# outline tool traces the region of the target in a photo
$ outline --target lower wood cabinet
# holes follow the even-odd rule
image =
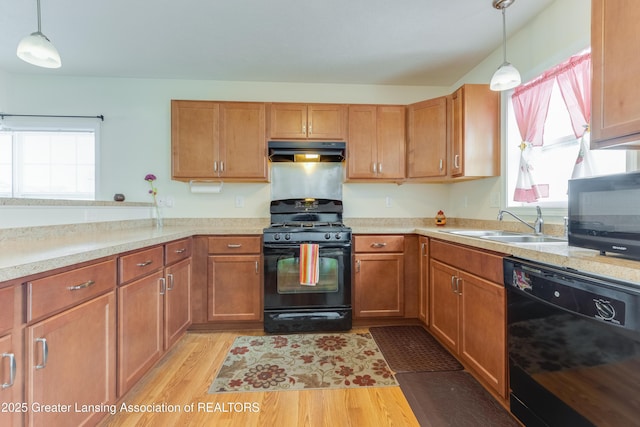
[[[259,321],[263,319],[263,272],[261,252],[261,236],[221,236],[209,238],[208,276],[208,307],[207,320],[212,321]]]
[[[122,397],[162,356],[182,335],[191,323],[191,239],[186,239],[135,252],[119,257],[120,278],[137,277],[135,280],[119,284],[118,293],[118,396]],[[163,259],[172,264],[165,267]],[[140,278],[140,271],[146,270],[143,274]]]
[[[459,356],[468,368],[500,397],[507,399],[506,318],[506,297],[502,279],[502,256],[432,239],[430,245],[430,331],[455,354]]]
[[[164,349],[167,350],[181,338],[184,333],[191,324],[192,319],[191,314],[191,257],[165,268],[166,286],[166,291],[164,297]]]
[[[116,366],[115,349],[116,336],[115,311],[115,293],[112,291],[103,295],[27,327],[26,331],[27,369],[27,400],[28,405],[27,422],[28,426],[59,426],[94,425],[105,414],[100,412],[76,410],[84,405],[105,405],[115,402],[115,370]],[[50,408],[59,408],[57,412],[47,408],[43,405],[52,405]]]
[[[7,427],[22,426],[25,412],[22,405],[25,401],[24,392],[24,382],[23,331],[21,327],[22,301],[20,297],[22,294],[20,286],[11,286],[0,289],[0,402],[9,406],[0,408],[0,426]]]
[[[420,235],[418,242],[419,246],[419,276],[418,299],[418,318],[428,326],[430,322],[429,309],[429,238]]]
[[[165,278],[161,270],[118,288],[118,293],[118,396],[123,396],[160,358],[164,350],[163,337],[163,295],[165,291],[161,282]]]
[[[354,297],[353,306],[353,318],[380,317],[404,317],[404,236],[392,235],[356,235],[354,239],[354,254],[353,293]]]

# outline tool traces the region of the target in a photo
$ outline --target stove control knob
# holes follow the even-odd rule
[[[339,232],[338,231],[335,235],[335,238],[338,240],[340,240],[342,237],[341,233]]]
[[[278,241],[276,240],[280,240],[281,237],[279,233],[277,233],[273,236],[274,240]]]
[[[324,236],[325,239],[328,240],[331,238],[331,234],[330,233],[326,233]]]
[[[291,238],[291,237],[290,233],[286,233],[284,237],[286,241],[287,240],[290,240]]]

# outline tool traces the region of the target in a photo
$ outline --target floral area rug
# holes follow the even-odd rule
[[[297,390],[327,388],[354,388],[398,385],[389,367],[372,337],[369,333],[327,333],[323,334],[308,334],[253,336],[241,336],[236,338],[224,362],[210,388],[208,393],[233,392]]]

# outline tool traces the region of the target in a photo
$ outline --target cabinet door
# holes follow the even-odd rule
[[[307,108],[306,104],[281,103],[274,103],[270,105],[270,130],[269,134],[271,139],[307,139]]]
[[[19,338],[14,334],[9,334],[0,338],[0,402],[4,402],[18,405],[18,408],[0,408],[0,425],[9,427],[22,425],[23,413],[27,412],[26,408],[19,406],[24,400],[22,392],[22,382],[24,367],[22,363]]]
[[[435,260],[431,259],[430,264],[430,298],[431,332],[438,337],[456,354],[458,350],[459,307],[459,299],[456,287],[457,270],[450,267]]]
[[[153,365],[161,356],[163,352],[163,295],[167,290],[162,271],[160,271],[121,287],[118,290],[118,387],[118,396],[123,396]]]
[[[166,291],[164,301],[164,350],[170,348],[184,333],[191,323],[191,259],[189,258],[178,263],[166,268],[165,272],[166,282]]]
[[[220,111],[219,168],[221,177],[228,178],[248,179],[252,178],[266,180],[267,174],[265,104],[261,103],[220,103]]]
[[[354,289],[355,298],[354,305],[354,317],[358,318],[367,317],[400,317],[404,315],[404,254],[390,253],[356,254],[355,258]]]
[[[378,106],[377,123],[377,145],[378,177],[384,179],[403,179],[405,176],[405,106]]]
[[[208,290],[209,294],[208,309],[208,319],[213,321],[218,320],[261,320],[263,316],[262,293],[262,271],[260,255],[240,255],[238,256],[209,256],[208,267]]]
[[[428,238],[421,236],[419,239],[419,251],[420,255],[419,264],[420,262],[419,271],[420,276],[419,281],[419,319],[427,325],[430,323],[429,314],[429,249]]]
[[[451,148],[450,163],[450,172],[451,176],[464,176],[464,133],[463,128],[464,124],[463,105],[463,87],[454,92],[449,100],[450,104],[450,122],[451,126],[450,133]]]
[[[27,338],[28,370],[27,400],[30,408],[45,404],[68,408],[68,412],[36,411],[31,409],[28,414],[28,425],[50,426],[83,425],[94,425],[105,413],[89,411],[87,412],[75,411],[76,405],[80,408],[84,405],[106,405],[115,402],[115,300],[114,291],[106,294],[28,327],[26,333]]]
[[[352,179],[364,179],[375,178],[377,170],[377,118],[377,107],[374,105],[353,105],[349,107],[349,135],[347,147],[347,155],[348,159],[347,172],[347,178]]]
[[[443,177],[447,175],[447,97],[441,97],[411,105],[408,109],[409,119],[409,139],[407,156],[408,178],[420,178]]]
[[[491,91],[488,85],[480,84],[466,84],[457,90],[450,98],[449,103],[451,151],[450,156],[450,173],[451,177],[480,178],[500,175],[500,132],[499,128],[500,102],[499,92]]]
[[[217,166],[217,156],[219,107],[217,103],[205,101],[180,101],[172,100],[171,132],[172,160],[172,177],[176,179],[199,178],[209,178],[218,176],[213,166]]]
[[[487,281],[460,271],[459,276],[463,282],[460,294],[460,306],[462,323],[460,330],[460,354],[489,385],[504,398],[507,398],[506,375],[506,309],[505,290],[503,286]]]
[[[592,59],[592,89],[591,142],[592,148],[602,148],[632,142],[634,147],[624,145],[619,148],[637,148],[640,144],[640,98],[637,93],[637,89],[640,85],[640,58],[637,53],[637,47],[640,43],[640,33],[637,26],[640,21],[640,8],[635,1],[616,1],[592,0],[592,20],[591,37]]]
[[[307,108],[307,137],[310,139],[335,140],[345,140],[347,131],[347,108],[345,105],[323,104],[309,104]]]

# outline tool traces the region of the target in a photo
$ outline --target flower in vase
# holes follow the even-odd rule
[[[157,201],[156,197],[157,193],[157,189],[154,185],[154,181],[158,178],[153,174],[147,174],[144,179],[148,182],[150,186],[150,190],[148,191],[152,196],[154,205],[157,206]]]

